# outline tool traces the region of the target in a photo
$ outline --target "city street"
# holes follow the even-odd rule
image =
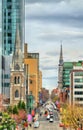
[[[33,125],[32,128],[27,129],[30,130],[36,130],[34,129],[41,130],[63,130],[63,128],[59,127],[59,123],[56,121],[52,123],[49,123],[49,121],[40,121],[40,125],[39,128],[33,128]]]
[[[39,117],[39,120],[40,124],[39,128],[33,128],[33,124],[31,129],[30,127],[29,130],[36,130],[34,129],[43,130],[63,130],[63,128],[59,127],[59,119],[57,111],[52,112],[54,113],[54,122],[50,123],[49,120],[46,120],[46,117],[43,115]]]
[[[60,128],[58,122],[50,123],[48,122],[50,121],[43,121],[45,122],[41,121],[40,124],[40,128],[39,126],[38,130],[62,130],[62,128]]]

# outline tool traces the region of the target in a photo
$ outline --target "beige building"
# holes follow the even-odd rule
[[[27,44],[25,44],[24,49],[24,64],[26,67],[26,73],[28,81],[26,85],[28,86],[28,94],[32,94],[34,97],[36,105],[38,102],[39,97],[38,99],[39,87],[39,53],[29,53],[27,48]]]
[[[25,94],[26,96],[26,90],[24,82],[25,84],[24,66],[23,65],[23,54],[20,48],[21,48],[20,45],[20,44],[19,29],[18,31],[17,29],[16,35],[15,50],[15,51],[13,55],[12,63],[10,69],[11,69],[10,72],[10,105],[15,105],[21,100],[25,102],[26,102],[26,98]]]

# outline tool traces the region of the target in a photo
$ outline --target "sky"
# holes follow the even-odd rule
[[[65,62],[68,61],[76,61],[83,60],[83,0],[25,0],[25,42],[28,43],[28,48],[29,52],[32,52],[39,53],[39,68],[42,72],[42,87],[46,87],[45,88],[50,90],[50,91],[58,86],[58,66],[60,54],[60,47],[62,43],[63,51],[63,59]]]

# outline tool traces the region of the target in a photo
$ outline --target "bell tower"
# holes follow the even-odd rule
[[[17,27],[16,33],[15,48],[15,50],[13,54],[12,63],[10,69],[10,105],[15,105],[21,100],[25,102],[26,99],[25,94],[25,90],[26,92],[25,87],[25,78],[24,73],[23,58],[23,52],[22,54],[20,43],[21,45],[20,39],[19,30]]]

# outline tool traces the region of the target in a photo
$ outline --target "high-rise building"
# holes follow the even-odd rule
[[[16,30],[17,24],[18,24],[20,32],[21,42],[21,50],[23,47],[23,43],[24,43],[23,39],[24,31],[24,20],[23,22],[24,18],[24,0],[2,0],[2,29],[3,27],[2,31],[3,30],[2,34],[3,32],[2,38],[3,44],[2,48],[3,46],[3,53],[4,55],[8,55],[12,53],[13,51],[14,53],[15,45],[15,40]]]
[[[3,59],[3,63],[4,67],[3,65],[2,78],[2,93],[9,97],[10,83],[10,65],[12,61],[12,54],[14,53],[15,49],[15,42],[16,32],[17,26],[19,31],[20,37],[20,46],[21,44],[20,48],[22,52],[23,50],[24,44],[23,46],[24,40],[24,15],[25,17],[24,2],[26,0],[2,0],[2,51]]]
[[[2,9],[1,11],[2,5],[2,1],[0,1],[0,85],[1,87],[2,85],[2,79],[1,81],[2,77],[1,79],[2,73]],[[2,91],[0,86],[0,95],[1,94],[1,90]]]
[[[69,96],[70,94],[69,98],[70,96],[69,100],[70,99],[69,101],[71,105],[76,105],[83,106],[83,62],[82,65],[78,66],[74,66],[74,67],[70,74],[70,91]]]
[[[63,67],[63,88],[69,88],[70,84],[70,72],[73,68],[73,62],[64,62]]]

